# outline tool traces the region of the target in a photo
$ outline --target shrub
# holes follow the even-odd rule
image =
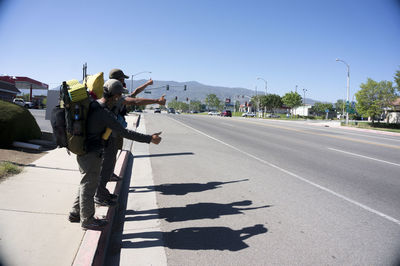
[[[0,147],[7,147],[11,145],[13,141],[27,141],[32,139],[36,139],[41,137],[41,131],[35,119],[30,112],[26,109],[18,105],[0,100]]]

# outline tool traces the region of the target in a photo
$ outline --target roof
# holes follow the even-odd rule
[[[394,106],[400,106],[400,97],[396,99],[393,103]]]
[[[3,92],[14,94],[19,94],[20,92],[15,86],[14,84],[0,80],[0,91]]]
[[[49,88],[48,84],[43,83],[39,81],[32,79],[28,77],[14,76],[0,76],[0,81],[9,82],[7,83],[13,84],[16,88],[21,89],[31,89],[29,88],[35,89],[46,90]]]

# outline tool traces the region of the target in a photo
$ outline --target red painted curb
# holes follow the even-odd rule
[[[109,223],[102,231],[87,230],[83,238],[82,242],[72,265],[75,266],[87,266],[91,265],[98,266],[103,265],[105,257],[105,252],[107,247],[112,225],[115,212],[115,207],[109,207],[107,211],[106,217]],[[130,152],[126,151],[122,151],[119,156],[115,168],[114,172],[118,177],[123,177],[128,160]],[[122,184],[122,180],[117,182],[113,194],[119,194]]]

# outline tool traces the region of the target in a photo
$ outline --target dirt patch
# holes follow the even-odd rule
[[[0,161],[4,161],[11,162],[20,166],[21,166],[32,163],[43,156],[49,152],[43,151],[36,151],[24,149],[0,149]]]
[[[26,165],[28,165],[48,153],[49,152],[43,151],[36,151],[24,149],[0,149],[0,162],[9,162],[21,169]],[[4,181],[6,179],[13,175],[11,174],[1,174],[0,177],[0,182]]]

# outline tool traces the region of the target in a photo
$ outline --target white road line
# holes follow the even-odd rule
[[[331,150],[347,154],[363,158],[376,161],[389,164],[397,166],[400,166],[400,164],[395,163],[382,160],[366,156],[345,151],[332,148],[330,148],[328,147],[329,150]]]
[[[383,218],[400,225],[400,221],[390,216],[378,211],[358,202],[340,194],[322,186],[317,184],[302,177],[296,174],[284,169],[269,162],[259,158],[253,155],[243,151],[231,145],[224,142],[205,133],[187,125],[173,118],[173,120],[181,124],[186,127],[191,129],[203,135],[224,145],[231,148],[252,158],[258,161],[283,172],[302,181],[320,189],[329,193],[341,199],[351,203],[363,209],[382,217]]]

